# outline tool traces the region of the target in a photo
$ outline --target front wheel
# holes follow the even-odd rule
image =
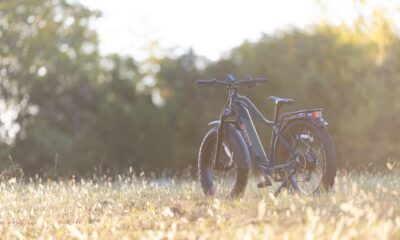
[[[276,156],[277,162],[274,164],[280,164],[289,163],[290,161],[295,162],[295,176],[299,189],[302,194],[309,195],[330,191],[333,187],[336,174],[336,155],[334,145],[328,132],[325,127],[318,127],[310,121],[302,119],[298,119],[288,123],[283,129],[282,132],[284,138],[295,150],[295,156],[292,155],[284,144],[277,140]]]
[[[217,135],[217,128],[211,129],[205,136],[200,147],[198,161],[198,169],[200,181],[203,191],[208,196],[213,196],[217,195],[235,198],[242,196],[245,191],[250,168],[249,164],[250,160],[248,156],[248,151],[243,139],[236,129],[232,127],[228,127],[225,132],[220,153],[220,162],[224,169],[214,169],[214,163]]]

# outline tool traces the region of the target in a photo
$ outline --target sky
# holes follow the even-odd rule
[[[232,48],[239,45],[245,40],[255,41],[264,33],[272,33],[295,27],[300,28],[306,28],[324,19],[333,24],[339,24],[343,22],[352,22],[360,10],[358,1],[352,0],[228,0],[204,0],[200,1],[182,0],[71,0],[83,4],[94,10],[100,10],[103,14],[101,18],[93,22],[93,27],[98,31],[100,38],[100,49],[103,54],[114,53],[125,55],[132,55],[138,59],[145,58],[149,44],[157,42],[162,49],[170,49],[173,54],[177,54],[192,47],[196,53],[205,56],[214,61]],[[399,1],[377,0],[371,0],[372,5],[391,7]]]

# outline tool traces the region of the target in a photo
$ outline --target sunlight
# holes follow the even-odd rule
[[[364,6],[358,1],[341,0],[337,1],[330,0],[320,1],[312,0],[292,1],[288,0],[278,1],[263,1],[249,0],[232,1],[226,0],[216,1],[208,0],[196,2],[179,0],[165,1],[153,0],[139,1],[116,0],[112,1],[82,0],[76,0],[94,9],[100,9],[103,13],[103,17],[92,24],[98,30],[101,41],[101,49],[103,53],[118,53],[126,55],[134,55],[140,59],[147,58],[146,41],[160,41],[160,47],[164,49],[183,48],[193,48],[198,54],[203,55],[213,60],[217,59],[231,48],[240,44],[246,39],[251,40],[256,40],[264,33],[271,33],[294,27],[299,28],[304,28],[322,21],[326,21],[335,25],[339,25],[343,23],[352,24],[359,15],[370,17],[374,8],[379,7],[386,9],[391,9],[388,14],[396,16],[396,21],[400,22],[400,18],[397,13],[396,7],[398,3],[389,0],[381,1],[373,0],[368,6]]]

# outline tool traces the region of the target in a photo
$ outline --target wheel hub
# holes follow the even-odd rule
[[[306,170],[307,162],[306,158],[304,154],[298,154],[296,157],[296,168],[300,171],[304,171]]]
[[[297,155],[296,158],[296,168],[301,171],[311,171],[315,169],[316,165],[316,159],[312,153],[310,152],[306,152],[308,153],[302,153]]]
[[[313,171],[315,169],[317,160],[314,154],[312,153],[314,152],[308,152],[306,155],[306,169],[310,171]]]

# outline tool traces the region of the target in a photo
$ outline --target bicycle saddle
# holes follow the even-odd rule
[[[270,96],[269,99],[274,102],[276,103],[274,104],[287,104],[289,105],[295,102],[294,101],[293,99],[289,99],[281,98],[273,96]]]

